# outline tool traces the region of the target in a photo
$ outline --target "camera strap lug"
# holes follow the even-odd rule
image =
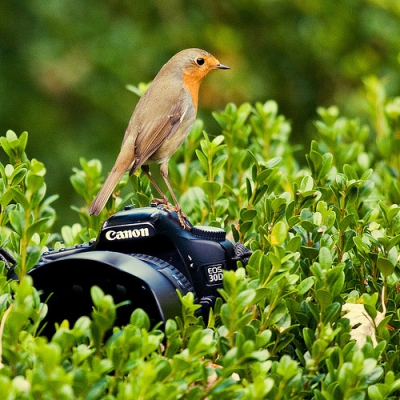
[[[244,267],[245,266],[246,266],[249,260],[249,259],[253,252],[247,248],[241,243],[237,241],[234,245],[234,257],[232,257],[232,260],[237,261],[241,261]]]

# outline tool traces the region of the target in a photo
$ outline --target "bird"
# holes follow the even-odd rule
[[[89,215],[98,215],[104,207],[119,181],[126,171],[131,175],[141,167],[141,168],[162,198],[154,200],[177,213],[181,225],[186,229],[190,229],[168,178],[168,163],[170,158],[183,143],[190,132],[197,116],[199,88],[202,81],[209,73],[215,70],[226,70],[231,68],[220,63],[215,57],[205,50],[193,48],[180,51],[165,63],[138,102],[128,123],[116,161],[99,192],[91,204],[89,211]],[[152,177],[149,168],[150,163],[160,164],[160,172],[167,186],[175,205],[173,207]]]

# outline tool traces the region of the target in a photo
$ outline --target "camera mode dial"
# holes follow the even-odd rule
[[[191,231],[192,234],[197,237],[202,239],[216,241],[224,241],[226,238],[226,232],[222,229],[217,227],[207,226],[194,226]]]

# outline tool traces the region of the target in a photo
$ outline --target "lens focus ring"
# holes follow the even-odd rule
[[[177,269],[167,262],[156,257],[150,255],[144,254],[138,254],[134,253],[130,255],[140,260],[145,262],[161,273],[179,289],[183,295],[190,291],[195,295],[195,302],[199,301],[198,300],[196,294],[192,285],[188,279]]]

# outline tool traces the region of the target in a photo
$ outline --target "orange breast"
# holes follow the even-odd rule
[[[196,114],[197,112],[198,102],[199,86],[200,88],[201,79],[199,79],[199,77],[183,73],[183,85],[189,92],[192,98],[193,103],[195,110]]]

